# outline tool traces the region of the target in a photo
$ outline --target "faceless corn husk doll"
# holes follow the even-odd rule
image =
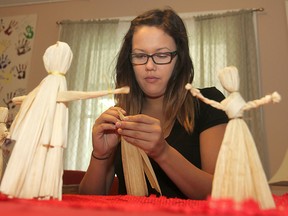
[[[244,111],[272,102],[279,102],[281,98],[279,94],[275,92],[260,99],[248,102],[245,102],[239,92],[239,79],[237,67],[230,66],[225,68],[219,72],[219,78],[222,85],[229,94],[226,99],[225,99],[219,103],[204,97],[200,92],[189,84],[186,85],[186,89],[189,89],[192,94],[206,103],[218,109],[224,110],[228,116],[230,120],[227,125],[225,133],[219,153],[216,165],[213,182],[211,198],[214,199],[232,199],[237,202],[240,202],[249,199],[253,199],[258,202],[260,208],[265,209],[274,208],[275,204],[258,154],[254,140],[246,123],[242,118]]]
[[[0,183],[1,181],[5,165],[4,162],[3,153],[2,151],[4,143],[9,133],[7,127],[6,128],[6,124],[8,117],[8,108],[6,107],[0,107]]]
[[[20,109],[15,118],[10,129],[10,139],[16,141],[1,183],[0,191],[10,197],[47,199],[51,198],[61,200],[62,196],[63,155],[63,151],[67,144],[68,120],[68,108],[66,102],[82,99],[93,98],[109,94],[128,93],[129,89],[124,87],[113,91],[80,92],[74,91],[67,91],[66,80],[65,75],[69,68],[73,57],[72,52],[68,44],[59,41],[54,45],[48,47],[43,57],[44,65],[48,74],[37,87],[26,96],[21,96],[13,99],[14,103],[21,104]]]

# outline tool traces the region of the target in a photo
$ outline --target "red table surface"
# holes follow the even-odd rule
[[[205,200],[186,200],[174,198],[158,197],[154,196],[146,197],[141,197],[125,195],[106,196],[86,195],[72,195],[67,194],[63,195],[62,201],[54,200],[44,200],[12,199],[0,194],[0,211],[1,215],[19,215],[24,216],[29,215],[46,216],[70,215],[68,216],[113,215],[147,215],[151,216],[178,215],[187,215],[202,216],[223,215],[232,216],[236,215],[247,216],[255,215],[259,216],[266,215],[273,216],[288,215],[288,194],[277,196],[274,195],[274,199],[276,204],[276,209],[261,210],[255,202],[251,200],[246,201],[240,204],[237,204],[230,200],[218,200],[218,201],[209,199]]]

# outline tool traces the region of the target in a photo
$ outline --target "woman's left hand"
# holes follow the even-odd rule
[[[121,121],[116,123],[116,127],[118,128],[118,132],[127,142],[140,148],[147,153],[148,156],[154,159],[154,160],[162,155],[165,151],[168,145],[164,137],[160,121],[158,119],[142,114],[138,115],[130,116],[123,117],[125,118]]]

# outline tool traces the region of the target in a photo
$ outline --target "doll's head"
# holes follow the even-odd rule
[[[44,65],[47,72],[52,72],[57,73],[66,74],[71,64],[73,56],[73,54],[68,44],[64,42],[58,41],[57,42],[57,43],[47,48],[43,56]]]
[[[239,86],[240,82],[239,78],[238,69],[234,66],[228,66],[230,67],[225,67],[225,68],[218,72],[218,77],[224,89],[228,91],[230,93],[234,92],[239,90]]]

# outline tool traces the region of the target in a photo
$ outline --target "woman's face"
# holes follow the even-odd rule
[[[135,75],[138,83],[140,87],[147,97],[155,98],[163,96],[166,90],[168,81],[169,81],[177,59],[177,55],[169,64],[159,65],[153,62],[152,58],[149,58],[147,63],[143,65],[133,65]],[[156,53],[163,53],[172,52],[176,51],[176,45],[174,39],[159,28],[155,27],[147,26],[138,27],[133,36],[132,43],[132,54],[145,54],[152,55]]]

